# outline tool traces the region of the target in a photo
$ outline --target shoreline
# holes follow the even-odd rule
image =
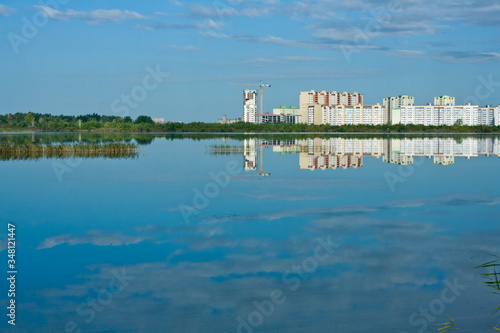
[[[286,135],[342,135],[483,135],[500,136],[500,132],[482,132],[446,131],[442,132],[434,131],[408,131],[390,132],[368,131],[329,131],[331,132],[321,131],[316,132],[312,131],[292,132],[278,131],[260,132],[256,131],[238,132],[214,132],[192,131],[185,132],[179,131],[136,131],[114,130],[107,131],[99,130],[72,130],[50,131],[33,131],[31,130],[21,131],[17,129],[10,131],[4,131],[4,129],[0,129],[0,135],[17,134],[21,135],[26,134],[67,134],[71,133],[88,134],[123,134],[166,135],[170,134],[181,135],[194,135],[198,134],[205,135]]]

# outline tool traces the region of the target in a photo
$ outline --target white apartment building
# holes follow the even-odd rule
[[[256,118],[257,110],[257,91],[255,90],[245,89],[243,93],[243,122],[247,122],[256,123],[257,117]]]
[[[329,106],[321,106],[322,120],[320,124],[326,125],[327,124],[334,126],[367,124],[372,125],[380,125],[385,123],[385,108],[379,104],[368,106],[370,105],[343,106],[345,105]],[[308,113],[308,121],[312,121],[311,123],[318,124],[311,117],[311,113]],[[312,117],[314,117],[314,111],[313,109]]]
[[[478,121],[479,125],[498,126],[500,125],[499,119],[500,105],[497,107],[492,107],[490,104],[489,106],[481,107],[478,108]]]
[[[383,105],[387,108],[397,108],[401,106],[412,105],[414,104],[414,97],[406,95],[398,95],[400,96],[396,96],[385,98],[383,100]]]
[[[399,139],[389,139],[387,142],[387,153],[383,160],[386,162],[401,164],[411,164],[415,156],[430,158],[434,158],[434,164],[448,165],[454,163],[456,157],[463,157],[468,159],[482,155],[490,156],[495,155],[500,156],[499,142],[499,138],[493,138],[481,139],[472,137],[468,137],[458,141],[452,138],[419,138],[411,139],[407,138]]]
[[[163,118],[151,118],[155,124],[165,124],[165,119]]]
[[[500,106],[499,104],[496,108],[495,106],[494,113],[494,126],[500,126]]]
[[[459,105],[437,106],[433,105],[419,106],[412,105],[404,106],[392,110],[391,119],[391,124],[417,124],[429,126],[430,125],[436,126],[445,125],[451,126],[460,123],[463,125],[474,126],[481,125],[498,126],[499,120],[499,114],[500,106],[496,107],[484,107],[480,108],[476,105],[466,104],[468,105]]]
[[[434,105],[414,105],[412,99],[406,99],[409,103],[400,103],[394,102],[393,104],[391,99],[384,99],[384,105],[393,106],[390,110],[389,115],[389,124],[416,124],[429,126],[430,125],[436,126],[445,125],[451,126],[460,123],[463,125],[474,126],[481,125],[498,126],[500,105],[497,107],[488,106],[479,108],[478,105],[472,105],[469,103],[465,105],[455,105],[455,98],[445,95],[434,98]]]
[[[447,95],[442,95],[444,96],[435,97],[434,100],[434,105],[439,106],[455,105],[455,97],[451,97]]]
[[[227,118],[227,115],[223,115],[222,118],[217,120],[217,123],[222,124],[231,124],[239,122],[241,122],[241,118],[233,119],[231,119]]]
[[[400,95],[398,96],[394,96],[386,98],[383,99],[383,105],[385,108],[385,117],[386,121],[390,123],[391,121],[391,113],[393,109],[398,108],[402,106],[414,105],[414,97],[406,95]]]

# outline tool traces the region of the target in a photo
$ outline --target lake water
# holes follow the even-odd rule
[[[44,143],[101,142],[138,142],[141,152],[134,158],[74,158],[0,161],[1,251],[5,277],[9,277],[7,241],[8,223],[15,225],[15,307],[15,328],[8,324],[9,280],[1,283],[2,331],[23,332],[433,332],[451,315],[463,332],[493,332],[489,325],[498,325],[499,316],[489,316],[499,306],[500,297],[491,293],[480,274],[488,271],[473,267],[494,259],[489,253],[499,255],[500,223],[500,141],[498,136],[411,137],[397,136],[214,135],[66,134],[0,134],[0,142],[35,141]]]

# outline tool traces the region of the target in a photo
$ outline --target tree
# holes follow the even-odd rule
[[[127,123],[131,123],[133,122],[131,117],[129,116],[125,116],[124,118],[124,122]]]
[[[140,115],[142,116],[138,116],[136,120],[133,122],[136,124],[154,124],[154,122],[151,118],[151,117],[144,115]]]
[[[24,124],[28,126],[28,127],[30,126],[34,126],[34,119],[35,119],[31,112],[27,113],[24,119]]]
[[[457,126],[463,126],[463,120],[462,119],[458,119],[455,123],[454,125]]]

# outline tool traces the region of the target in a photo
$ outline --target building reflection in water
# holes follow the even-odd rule
[[[432,158],[435,164],[446,165],[454,164],[456,157],[464,157],[468,159],[482,155],[489,156],[500,156],[500,141],[498,137],[477,138],[473,137],[459,138],[439,138],[435,137],[423,138],[355,138],[335,137],[331,138],[316,138],[284,140],[247,139],[243,140],[243,149],[235,149],[231,151],[243,153],[244,171],[252,171],[257,169],[258,152],[257,148],[262,147],[267,148],[272,147],[274,153],[285,154],[299,154],[299,168],[313,170],[358,168],[363,166],[363,158],[368,155],[381,160],[381,162],[404,165],[413,164],[415,157],[421,157]]]
[[[243,155],[244,171],[247,171],[256,170],[257,159],[256,140],[257,139],[251,139],[247,140],[244,140],[243,145]]]

